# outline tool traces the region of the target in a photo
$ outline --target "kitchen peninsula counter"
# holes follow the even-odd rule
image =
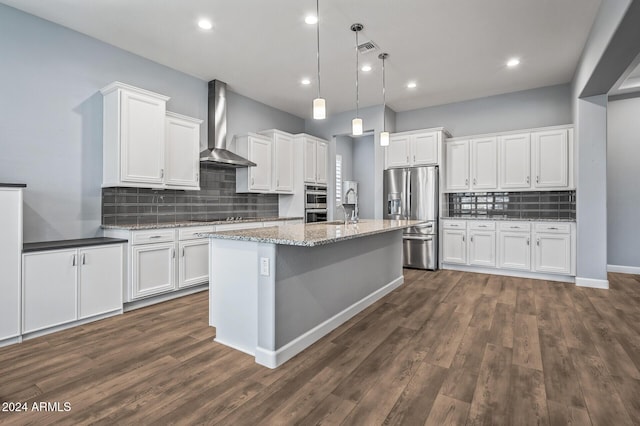
[[[421,223],[416,221],[364,220],[354,224],[346,224],[337,222],[291,225],[258,229],[206,233],[210,238],[210,325],[216,327],[216,341],[254,356],[257,363],[274,369],[402,284],[402,229]]]

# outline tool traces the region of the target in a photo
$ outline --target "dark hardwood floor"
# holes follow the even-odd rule
[[[428,272],[405,269],[405,284],[278,369],[271,370],[255,364],[252,358],[211,341],[216,331],[208,326],[208,293],[200,293],[0,349],[0,402],[27,402],[29,412],[0,412],[0,425],[91,424],[117,425],[159,424],[286,425],[290,424],[363,425],[391,424],[408,425],[488,424],[529,425],[623,425],[640,424],[640,276],[609,274],[611,290],[580,289],[571,284],[449,271]],[[69,412],[32,411],[33,402],[70,402]]]

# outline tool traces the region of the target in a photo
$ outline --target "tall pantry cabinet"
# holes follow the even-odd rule
[[[20,297],[21,279],[22,226],[22,189],[24,185],[0,185],[0,299],[0,347],[5,344],[14,343],[20,339],[20,317],[21,295]]]

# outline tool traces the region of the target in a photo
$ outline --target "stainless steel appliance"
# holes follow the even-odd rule
[[[323,222],[327,222],[327,188],[322,186],[305,186],[305,223]]]
[[[438,166],[428,167],[400,168],[385,170],[383,182],[384,200],[384,219],[402,220],[406,219],[426,221],[426,223],[406,229],[403,235],[403,263],[405,267],[420,269],[437,270],[438,263]]]

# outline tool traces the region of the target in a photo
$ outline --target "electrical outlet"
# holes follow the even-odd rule
[[[260,275],[265,276],[269,276],[269,258],[264,257],[260,257]]]

